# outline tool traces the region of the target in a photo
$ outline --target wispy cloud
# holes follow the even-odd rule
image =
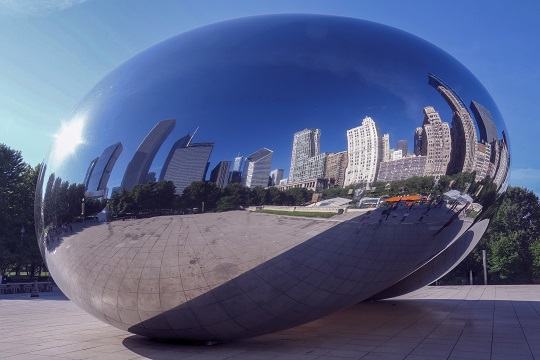
[[[65,10],[79,4],[80,4],[88,0],[0,0],[0,15],[23,16],[44,16],[53,12]]]
[[[532,168],[521,168],[517,169],[512,169],[511,171],[509,184],[513,186],[517,186],[526,188],[533,191],[538,194],[540,194],[540,169]]]

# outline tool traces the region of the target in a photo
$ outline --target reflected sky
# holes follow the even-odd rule
[[[210,162],[210,170],[220,161],[234,159],[238,154],[246,156],[263,147],[274,150],[272,168],[282,168],[288,177],[294,133],[306,128],[321,128],[321,152],[335,152],[347,150],[346,131],[360,125],[364,116],[371,116],[383,134],[390,134],[390,148],[397,148],[397,140],[407,140],[411,152],[415,128],[422,125],[424,106],[433,106],[444,122],[451,122],[452,112],[440,94],[428,84],[428,73],[436,74],[456,91],[467,105],[473,100],[481,104],[491,112],[499,133],[506,130],[498,110],[487,92],[474,76],[457,61],[436,47],[414,36],[389,27],[366,21],[339,17],[311,15],[276,15],[254,17],[223,22],[190,31],[167,40],[137,55],[106,76],[74,109],[72,119],[84,118],[84,141],[64,163],[49,169],[71,182],[83,182],[89,163],[108,146],[120,140],[124,148],[109,179],[109,189],[120,185],[125,169],[140,143],[158,121],[176,118],[176,125],[156,156],[149,171],[159,174],[166,157],[175,141],[199,128],[194,141],[215,143]]]

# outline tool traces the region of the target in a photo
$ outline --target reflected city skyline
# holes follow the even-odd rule
[[[381,132],[375,120],[367,115],[359,127],[347,130],[348,146],[339,153],[321,152],[321,129],[305,129],[294,133],[288,177],[284,177],[284,169],[275,169],[270,159],[266,159],[266,165],[257,170],[257,185],[250,185],[254,170],[243,166],[244,157],[236,156],[232,172],[223,168],[229,159],[219,159],[220,168],[219,187],[226,187],[235,176],[250,187],[259,186],[277,186],[282,190],[293,187],[306,187],[316,191],[335,186],[346,186],[358,184],[369,186],[376,181],[390,181],[403,180],[416,176],[434,176],[437,180],[440,176],[475,172],[475,181],[480,182],[488,175],[496,185],[499,192],[504,190],[508,181],[510,161],[508,154],[508,146],[504,132],[499,137],[496,126],[488,109],[471,99],[469,112],[460,96],[448,84],[430,72],[427,83],[438,91],[452,112],[451,125],[443,119],[433,106],[427,105],[423,108],[424,119],[421,127],[417,127],[414,132],[414,151],[410,154],[407,140],[393,140],[398,149],[390,148],[392,141],[388,133]],[[121,188],[129,191],[136,185],[158,180],[147,172],[150,168],[159,169],[159,180],[169,180],[174,183],[177,195],[181,195],[184,189],[194,181],[205,181],[218,182],[218,175],[206,176],[211,165],[209,159],[216,143],[192,143],[195,134],[182,137],[173,144],[163,165],[153,163],[155,156],[176,125],[176,120],[162,120],[144,138],[124,173]],[[91,161],[84,180],[89,197],[107,197],[106,186],[112,170],[123,148],[120,142],[106,148],[101,156]],[[281,170],[281,179],[272,184],[272,171]],[[336,168],[335,157],[340,157]]]

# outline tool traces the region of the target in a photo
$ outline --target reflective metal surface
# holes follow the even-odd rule
[[[452,57],[421,39],[389,27],[355,19],[314,15],[274,15],[232,20],[189,31],[162,42],[128,60],[98,83],[63,122],[42,172],[36,195],[36,220],[40,249],[55,281],[68,297],[93,315],[117,327],[151,337],[167,339],[222,340],[254,336],[302,324],[368,298],[383,298],[410,291],[436,280],[457,264],[478,243],[506,186],[510,161],[506,127],[490,95],[472,74]],[[308,205],[312,196],[298,201],[303,187],[323,194],[329,188],[349,187],[339,196],[353,202],[347,206]],[[291,210],[335,212],[331,218],[295,217]],[[250,211],[271,205],[290,212],[280,215]]]

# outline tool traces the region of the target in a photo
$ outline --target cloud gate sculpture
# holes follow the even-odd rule
[[[64,120],[47,159],[43,162],[36,193],[36,225],[41,252],[57,285],[73,301],[94,316],[121,329],[158,339],[227,340],[269,333],[302,324],[367,299],[381,299],[406,293],[431,283],[451,270],[471,251],[484,232],[507,183],[510,162],[507,133],[501,114],[487,91],[463,65],[438,48],[410,34],[372,22],[334,16],[292,15],[259,16],[222,22],[179,34],[134,56],[102,79],[74,108]],[[338,193],[353,205],[328,208],[315,200]],[[329,218],[297,216],[299,210],[314,212],[324,210],[337,213]],[[287,212],[279,214],[264,212],[272,205]]]

